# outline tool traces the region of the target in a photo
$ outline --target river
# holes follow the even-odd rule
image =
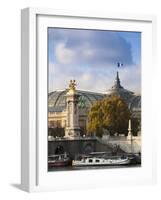
[[[62,171],[66,171],[81,170],[88,170],[103,169],[108,169],[123,168],[128,168],[141,167],[141,166],[140,164],[136,164],[134,165],[126,165],[122,166],[124,165],[120,166],[121,165],[117,166],[98,166],[100,167],[96,166],[92,166],[88,167],[90,166],[76,167],[71,166],[65,167],[55,167],[51,168],[48,170],[49,172]]]

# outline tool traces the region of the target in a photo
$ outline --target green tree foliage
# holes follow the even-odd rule
[[[119,134],[123,134],[127,135],[128,131],[128,120],[130,119],[131,115],[130,111],[128,108],[127,104],[118,96],[112,96],[96,102],[91,108],[88,115],[88,122],[87,131],[89,134],[93,133],[91,134],[95,133],[96,135],[101,137],[103,133],[103,128],[108,130],[112,136],[113,135],[116,133],[119,135]],[[138,127],[138,124],[135,120],[135,126]]]

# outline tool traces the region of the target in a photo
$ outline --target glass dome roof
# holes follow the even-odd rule
[[[62,112],[66,107],[66,98],[65,96],[67,92],[67,90],[62,90],[64,91],[55,91],[48,94],[48,108],[49,112]],[[104,94],[91,92],[86,91],[76,90],[79,95],[80,95],[82,101],[83,98],[83,101],[86,107],[90,107],[94,102],[101,99],[105,96]]]
[[[130,100],[129,105],[129,109],[134,110],[142,109],[141,108],[141,96],[135,96]]]

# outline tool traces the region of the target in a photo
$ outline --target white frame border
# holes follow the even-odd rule
[[[125,20],[130,21],[136,21],[151,22],[153,27],[153,36],[152,41],[153,47],[153,62],[154,64],[156,52],[156,17],[149,15],[134,15],[102,13],[95,12],[95,13],[90,12],[70,11],[59,10],[36,8],[27,8],[22,10],[21,23],[21,47],[22,51],[21,56],[21,64],[22,68],[21,73],[21,136],[21,188],[26,191],[51,191],[55,189],[51,187],[49,188],[41,188],[37,183],[38,175],[37,158],[37,152],[38,148],[36,127],[37,113],[37,105],[36,101],[37,93],[37,74],[36,59],[37,55],[36,44],[37,37],[36,36],[36,16],[40,14],[43,15],[54,15],[63,16],[92,18],[105,19]],[[153,179],[151,183],[156,181],[156,153],[154,148],[156,144],[153,144]],[[146,183],[143,181],[144,185]]]

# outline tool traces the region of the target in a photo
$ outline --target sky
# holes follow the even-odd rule
[[[96,92],[106,93],[112,86],[114,82],[116,76],[116,72],[119,71],[120,81],[121,79],[121,85],[125,88],[139,94],[141,93],[141,33],[137,32],[123,32],[119,31],[99,30],[72,29],[56,28],[48,28],[48,62],[49,78],[48,76],[49,84],[49,92],[57,90],[62,90],[69,87],[68,86],[70,79],[75,79],[77,83],[77,88],[81,90],[86,90]],[[118,68],[117,65],[118,61],[124,65]]]

